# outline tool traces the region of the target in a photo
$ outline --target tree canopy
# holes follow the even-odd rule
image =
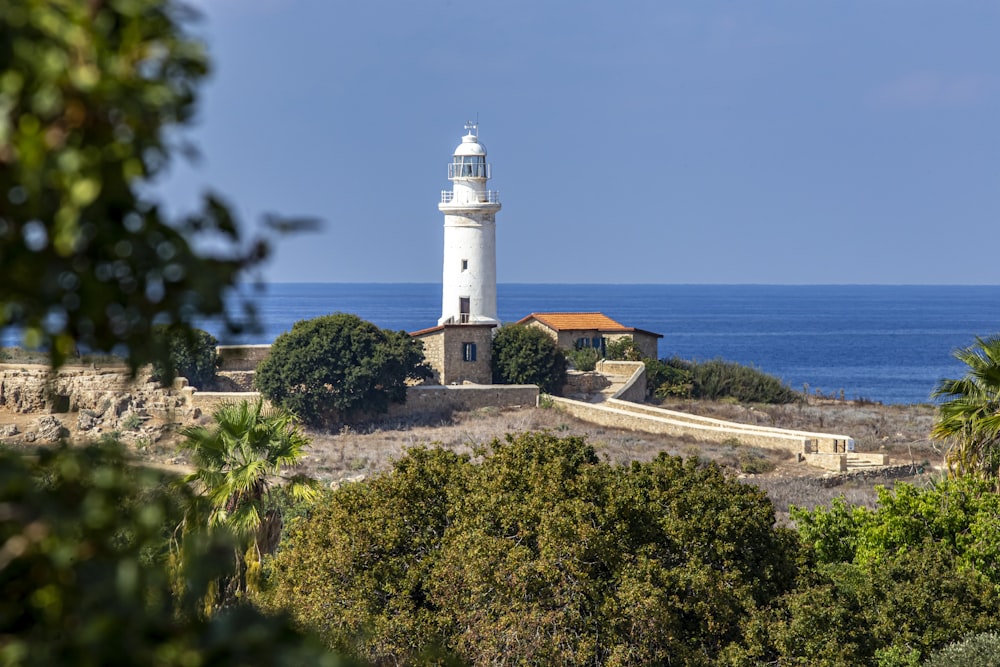
[[[320,632],[333,646],[350,647],[360,640],[360,653],[376,662],[412,662],[422,646],[437,645],[469,664],[493,664],[500,655],[527,664],[706,664],[738,636],[741,617],[786,589],[794,569],[789,556],[790,534],[774,527],[773,507],[761,491],[726,477],[717,467],[665,456],[623,468],[600,462],[593,448],[578,438],[560,438],[544,433],[527,433],[494,442],[481,464],[442,449],[412,449],[389,474],[337,490],[316,506],[308,519],[298,522],[270,564],[265,602],[271,608],[288,608],[301,623]]]
[[[338,313],[296,322],[291,331],[281,334],[272,345],[269,355],[257,368],[255,383],[266,397],[294,413],[306,422],[317,425],[336,423],[361,415],[384,413],[391,403],[405,403],[407,379],[417,380],[430,376],[430,371],[424,362],[422,343],[402,331],[384,330],[351,314]]]

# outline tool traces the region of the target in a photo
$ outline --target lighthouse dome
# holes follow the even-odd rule
[[[458,157],[463,156],[486,156],[486,147],[478,142],[478,137],[470,133],[462,138],[462,143],[455,149],[454,156]]]

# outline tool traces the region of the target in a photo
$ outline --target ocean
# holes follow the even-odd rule
[[[750,365],[777,376],[795,389],[834,395],[893,403],[926,403],[939,379],[963,375],[965,368],[950,355],[955,348],[972,344],[976,335],[985,336],[1000,332],[1000,286],[916,286],[634,285],[499,284],[498,289],[499,317],[511,323],[533,312],[600,311],[623,324],[663,334],[659,348],[660,356],[700,360],[723,359]],[[307,283],[274,283],[259,291],[247,290],[258,310],[261,331],[230,342],[269,343],[297,321],[339,311],[356,314],[386,329],[413,331],[435,325],[440,314],[441,287],[434,283],[377,284]],[[210,322],[202,326],[222,339],[218,325]],[[17,336],[5,330],[2,343],[15,344]]]
[[[659,349],[661,357],[677,356],[701,361],[719,358],[750,365],[777,376],[795,389],[827,394],[892,403],[926,403],[938,380],[962,375],[965,367],[950,356],[953,349],[973,343],[976,335],[985,336],[1000,332],[1000,286],[897,286],[655,285],[499,284],[498,305],[500,320],[511,323],[533,312],[600,311],[623,324],[663,334]],[[338,311],[353,313],[384,328],[412,331],[435,325],[441,309],[441,285],[432,283],[390,284],[277,283],[254,295],[263,329],[240,342],[271,342],[298,321]]]

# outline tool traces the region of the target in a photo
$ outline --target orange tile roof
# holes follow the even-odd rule
[[[632,329],[626,327],[600,312],[586,312],[584,313],[533,313],[519,321],[518,324],[524,323],[531,319],[535,319],[556,331],[567,330],[583,330],[622,331],[631,331]]]
[[[605,332],[640,332],[663,338],[661,334],[623,325],[600,312],[578,312],[574,313],[533,313],[519,320],[516,324],[524,324],[534,319],[555,331],[593,330]]]

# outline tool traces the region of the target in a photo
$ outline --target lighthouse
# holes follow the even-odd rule
[[[496,248],[495,217],[501,206],[498,192],[487,190],[487,183],[491,176],[491,165],[486,162],[487,150],[478,137],[478,125],[470,122],[464,126],[467,132],[454,152],[452,161],[448,166],[448,178],[452,183],[452,189],[443,191],[438,208],[444,215],[444,236],[442,314],[437,324],[498,324],[496,292]]]

